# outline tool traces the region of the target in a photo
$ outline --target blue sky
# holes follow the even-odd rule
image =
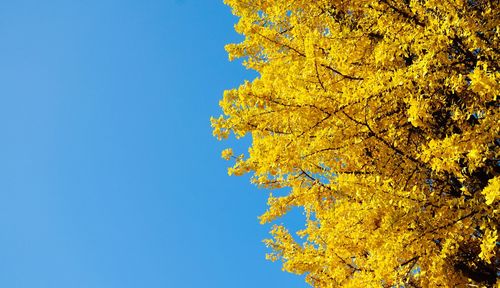
[[[248,177],[228,177],[226,170],[229,163],[220,158],[220,151],[234,144],[242,151],[249,140],[236,144],[232,141],[218,142],[212,137],[208,117],[220,115],[218,103],[224,89],[235,87],[245,79],[256,77],[236,62],[229,64],[223,45],[242,39],[232,31],[236,19],[221,1],[86,0],[0,1],[0,133],[0,287],[14,288],[131,287],[307,287],[302,277],[282,272],[279,264],[266,261],[264,255],[267,250],[260,241],[268,236],[269,226],[259,226],[257,218],[265,209],[267,193],[248,184]]]

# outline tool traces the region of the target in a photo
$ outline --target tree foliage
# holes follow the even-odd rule
[[[490,287],[500,283],[499,226],[500,175],[499,98],[499,1],[469,0],[226,0],[239,20],[234,29],[246,37],[241,43],[227,45],[230,59],[243,58],[245,66],[258,72],[259,77],[225,93],[220,103],[224,115],[212,119],[214,134],[220,139],[228,137],[231,132],[238,138],[251,133],[252,142],[248,155],[233,156],[230,149],[223,151],[223,157],[236,161],[228,174],[253,173],[252,181],[260,187],[271,189],[285,188],[289,192],[284,196],[269,196],[269,209],[260,218],[263,223],[271,222],[288,212],[293,207],[304,207],[306,222],[298,240],[282,225],[275,225],[271,232],[273,237],[265,242],[274,251],[267,256],[272,260],[281,260],[285,271],[306,275],[306,281],[315,287]]]

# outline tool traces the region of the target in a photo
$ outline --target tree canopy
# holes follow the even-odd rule
[[[499,1],[475,0],[225,0],[239,20],[234,29],[245,37],[243,42],[226,46],[230,59],[243,58],[245,66],[258,72],[257,78],[225,92],[220,104],[224,114],[212,120],[214,135],[220,139],[227,138],[232,132],[237,138],[250,134],[253,141],[247,155],[233,155],[231,149],[223,150],[223,158],[235,160],[229,174],[253,173],[252,181],[260,187],[268,189],[286,189],[286,195],[268,197],[269,208],[260,218],[262,223],[272,222],[295,207],[303,207],[306,218],[304,228],[295,237],[284,225],[274,225],[271,238],[265,241],[272,251],[267,258],[282,261],[284,271],[306,275],[306,281],[315,287],[490,287],[500,284],[499,224],[500,177],[499,78]]]

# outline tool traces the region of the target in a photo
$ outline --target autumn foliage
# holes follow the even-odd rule
[[[259,187],[289,191],[285,196],[269,196],[269,209],[260,218],[263,223],[272,222],[295,207],[303,207],[306,218],[304,229],[294,236],[283,225],[275,225],[266,243],[272,250],[268,258],[282,261],[284,270],[306,275],[306,281],[315,287],[490,287],[500,284],[499,221],[500,184],[499,69],[499,1],[469,0],[225,0],[239,20],[234,29],[246,37],[241,43],[226,45],[231,59],[243,58],[245,66],[259,72],[259,77],[225,93],[220,103],[224,115],[212,119],[214,134],[220,139],[228,137],[232,131],[236,137],[251,135],[252,143],[247,155],[233,156],[230,149],[223,151],[223,157],[236,161],[228,173],[237,175],[252,173],[254,181]]]

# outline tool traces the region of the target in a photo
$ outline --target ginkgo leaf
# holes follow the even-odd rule
[[[234,29],[244,36],[243,42],[226,45],[230,60],[242,58],[246,67],[257,71],[258,77],[224,93],[220,104],[223,116],[212,118],[213,133],[218,138],[251,136],[252,143],[246,156],[232,157],[231,150],[224,150],[223,158],[235,160],[228,172],[232,175],[251,173],[253,183],[264,189],[280,189],[268,200],[269,209],[260,217],[261,223],[273,223],[297,206],[305,212],[304,228],[296,235],[284,225],[274,227],[266,244],[271,250],[267,259],[283,262],[283,270],[305,275],[308,283],[316,287],[494,287],[500,274],[499,246],[497,241],[500,162],[499,63],[499,1],[483,0],[474,1],[316,0],[225,0],[239,20]]]

